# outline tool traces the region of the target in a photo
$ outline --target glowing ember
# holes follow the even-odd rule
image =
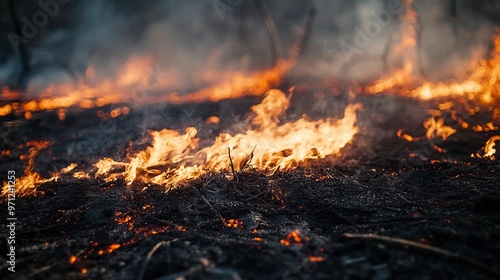
[[[113,244],[109,246],[106,251],[108,252],[106,253],[111,253],[115,250],[121,247],[121,245],[119,244]]]
[[[288,233],[286,237],[280,240],[280,243],[286,246],[294,245],[301,246],[302,246],[304,241],[308,241],[309,239],[308,237],[304,237],[302,233],[298,230],[295,230],[289,233]]]
[[[236,219],[228,219],[230,220],[225,220],[225,226],[231,228],[243,228],[243,222],[241,222]]]
[[[233,135],[222,133],[217,137],[212,145],[200,149],[196,129],[192,127],[187,128],[185,134],[166,129],[159,131],[149,132],[153,139],[152,145],[129,159],[127,162],[119,162],[106,157],[95,164],[98,169],[94,176],[105,176],[106,181],[123,178],[130,184],[135,181],[168,185],[182,182],[188,179],[196,178],[210,170],[217,171],[230,169],[232,163],[235,170],[240,170],[246,166],[251,166],[257,169],[274,171],[279,169],[289,170],[308,160],[322,159],[329,155],[340,154],[340,149],[350,142],[359,129],[355,126],[356,118],[355,112],[360,105],[349,105],[345,111],[345,118],[338,120],[328,118],[324,120],[310,121],[303,117],[296,121],[283,124],[279,124],[279,118],[288,108],[290,104],[289,97],[279,90],[270,90],[261,103],[252,107],[254,115],[248,120],[251,125],[245,133]],[[227,154],[230,147],[231,159]]]
[[[210,116],[208,119],[207,117],[206,124],[218,124],[220,122],[220,118],[216,116]]]
[[[321,256],[309,256],[309,260],[312,262],[319,262],[324,261],[324,258]]]

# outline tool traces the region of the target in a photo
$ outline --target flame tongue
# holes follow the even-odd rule
[[[59,177],[55,176],[47,179],[43,179],[39,173],[34,171],[35,163],[35,159],[39,151],[48,148],[52,143],[48,141],[44,140],[39,141],[35,140],[26,143],[26,146],[31,147],[26,155],[22,155],[20,159],[27,159],[27,164],[24,171],[24,176],[16,179],[15,188],[15,193],[20,196],[32,194],[36,194],[36,185],[53,180],[55,180]],[[4,183],[2,190],[2,196],[7,196],[8,193],[10,193],[8,184]]]
[[[167,185],[178,183],[201,175],[210,170],[215,171],[228,170],[233,163],[233,168],[240,169],[250,165],[260,170],[269,170],[273,171],[279,169],[288,170],[307,160],[324,158],[329,155],[338,154],[343,147],[352,140],[359,128],[355,126],[356,118],[355,112],[360,105],[349,105],[346,109],[344,118],[337,121],[330,118],[323,120],[309,121],[304,118],[281,125],[278,118],[288,109],[290,102],[289,97],[279,90],[270,90],[261,103],[252,107],[253,116],[248,121],[253,125],[246,132],[234,135],[223,133],[219,135],[211,146],[199,147],[199,139],[195,138],[197,130],[191,127],[183,134],[168,129],[150,132],[153,139],[152,145],[130,158],[128,162],[117,162],[111,159],[103,159],[96,164],[97,169],[96,176],[106,175],[107,181],[122,177],[130,184],[135,181],[148,182]],[[124,168],[122,173],[114,171],[117,167]],[[231,156],[227,156],[229,147]]]

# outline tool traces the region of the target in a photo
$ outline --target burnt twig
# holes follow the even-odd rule
[[[371,240],[387,242],[387,243],[399,245],[408,247],[421,249],[444,257],[459,260],[474,266],[500,278],[500,273],[494,270],[485,264],[475,260],[467,257],[461,256],[452,252],[436,247],[409,240],[398,238],[384,236],[380,236],[375,234],[358,234],[344,233],[342,236],[346,238]]]
[[[235,171],[234,165],[232,159],[230,151],[230,147],[228,147],[228,155],[230,163],[230,166],[233,174],[233,178],[237,181],[238,184],[239,182],[238,175]]]
[[[243,164],[243,165],[238,172],[238,174],[242,174],[240,173],[243,172],[243,171],[247,166],[250,167],[251,162],[253,158],[255,149],[256,147],[256,145],[255,145],[252,150],[251,152],[246,158]]]

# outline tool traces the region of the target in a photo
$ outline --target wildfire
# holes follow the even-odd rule
[[[497,34],[493,38],[493,48],[489,54],[489,58],[481,60],[480,62],[468,77],[462,81],[445,83],[439,82],[422,81],[422,78],[415,77],[412,73],[415,67],[415,63],[410,60],[405,60],[403,68],[396,71],[387,77],[379,80],[365,89],[367,93],[375,94],[389,91],[389,90],[404,96],[413,97],[425,100],[443,97],[464,97],[471,100],[476,100],[484,104],[488,104],[500,98],[500,60],[500,30],[497,30]]]
[[[400,69],[395,71],[387,77],[376,81],[374,85],[367,87],[366,91],[369,93],[374,94],[396,89],[406,94],[409,85],[411,86],[414,81],[415,67],[418,62],[418,53],[417,44],[419,33],[419,21],[417,12],[414,5],[413,0],[404,0],[403,4],[404,10],[400,17],[401,23],[400,32],[401,38],[397,46],[394,47],[394,54],[395,58],[403,62],[403,67]]]
[[[281,83],[285,74],[295,66],[297,51],[293,47],[289,60],[279,60],[273,68],[251,73],[245,72],[234,72],[224,75],[224,80],[218,81],[213,86],[189,93],[180,95],[172,90],[176,85],[176,78],[175,71],[171,69],[166,72],[160,72],[159,65],[153,66],[154,56],[132,56],[123,66],[114,79],[107,79],[97,84],[89,84],[85,81],[78,81],[78,83],[50,85],[39,93],[40,99],[20,102],[20,94],[4,86],[0,94],[1,100],[16,100],[11,103],[0,107],[0,116],[5,116],[14,113],[19,114],[24,113],[26,119],[31,118],[32,112],[57,110],[58,119],[65,120],[65,111],[60,109],[72,107],[78,107],[86,109],[105,106],[111,104],[129,103],[150,104],[160,102],[182,103],[191,102],[218,101],[231,98],[238,98],[246,96],[259,96]],[[129,108],[125,107],[111,112],[108,117],[115,117],[129,112]],[[93,73],[93,66],[89,66],[86,74]]]
[[[418,54],[415,50],[418,44],[418,31],[415,27],[418,20],[418,16],[411,0],[405,0],[405,11],[401,17],[402,22],[401,27],[402,38],[399,44],[395,49],[395,53],[403,60],[403,67],[365,88],[365,93],[376,94],[384,92],[391,92],[403,96],[424,100],[448,98],[438,106],[439,110],[431,110],[431,116],[422,124],[426,130],[425,138],[431,140],[438,137],[444,141],[451,135],[457,132],[456,128],[444,124],[443,112],[447,112],[456,123],[458,129],[471,129],[475,132],[498,130],[498,111],[492,110],[500,99],[500,28],[492,38],[492,48],[488,56],[475,65],[468,76],[461,81],[439,82],[428,81],[414,73],[418,60]],[[493,119],[485,124],[471,125],[465,121],[454,107],[457,104],[462,104],[465,112],[470,115],[474,115],[484,108],[493,112]],[[424,137],[413,137],[399,130],[397,136],[407,141],[421,141]],[[494,144],[490,141],[485,144],[484,157],[492,157],[495,152],[491,150]],[[471,101],[476,105],[470,105]]]
[[[31,147],[26,155],[21,155],[19,159],[23,160],[27,159],[27,163],[24,172],[24,176],[16,179],[16,183],[15,194],[19,196],[29,195],[32,194],[36,194],[36,186],[39,184],[57,179],[59,177],[55,176],[47,179],[43,179],[39,173],[34,171],[35,159],[39,151],[45,149],[53,144],[49,141],[43,140],[38,141],[30,141],[26,143],[26,147]],[[2,190],[2,196],[6,197],[9,192],[8,184],[4,183]]]
[[[241,73],[237,73],[227,82],[222,83],[215,86],[204,89],[185,95],[181,96],[174,94],[170,95],[167,101],[174,103],[178,103],[211,101],[214,102],[231,98],[240,98],[246,96],[259,96],[271,89],[279,85],[282,81],[284,74],[290,70],[295,64],[294,60],[288,61],[280,61],[271,69],[255,73],[249,76]]]
[[[251,166],[262,171],[268,170],[272,172],[279,169],[290,170],[306,160],[322,159],[329,155],[340,154],[340,149],[350,142],[359,129],[355,126],[356,118],[355,111],[361,106],[357,105],[350,105],[346,108],[344,118],[339,120],[328,118],[324,120],[310,121],[304,117],[294,122],[280,124],[279,117],[288,109],[291,99],[279,90],[270,90],[261,103],[252,107],[253,116],[248,119],[249,127],[245,133],[232,135],[228,133],[221,133],[210,146],[200,147],[196,128],[188,127],[184,134],[168,129],[150,132],[153,141],[151,146],[131,157],[125,162],[119,162],[109,158],[105,158],[96,163],[97,170],[95,176],[105,176],[105,180],[113,180],[119,178],[124,178],[128,184],[137,181],[167,185],[176,184],[200,176],[209,170],[216,171],[233,169],[240,170],[247,166]],[[230,157],[228,153],[228,146],[230,150]]]

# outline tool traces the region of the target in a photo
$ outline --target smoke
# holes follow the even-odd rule
[[[224,74],[233,71],[249,71],[267,68],[273,65],[272,47],[268,32],[254,1],[244,0],[187,1],[173,0],[140,2],[102,1],[41,0],[28,3],[18,2],[21,17],[32,23],[38,32],[26,42],[32,63],[40,66],[30,76],[30,87],[34,92],[48,83],[60,83],[72,80],[74,75],[81,80],[90,65],[94,67],[96,81],[112,78],[131,56],[149,55],[154,58],[154,64],[174,72],[175,77],[170,90],[186,93],[224,79]],[[341,78],[345,79],[366,80],[381,76],[384,71],[381,56],[391,37],[394,46],[401,37],[400,31],[402,4],[401,0],[357,1],[298,0],[286,1],[271,0],[266,2],[276,25],[285,50],[289,49],[303,36],[305,23],[309,9],[316,8],[317,14],[307,48],[294,72],[295,77]],[[449,75],[452,69],[469,61],[471,55],[485,54],[492,32],[492,17],[484,18],[472,11],[466,1],[458,1],[457,15],[452,15],[448,1],[423,0],[416,3],[422,29],[420,54],[423,67],[430,76]],[[0,38],[0,85],[12,85],[15,78],[21,72],[19,54],[8,35],[15,31],[6,4],[2,3],[2,21],[6,23],[1,30],[7,35]],[[50,2],[58,4],[58,10],[52,15],[42,7]],[[392,60],[389,52],[389,65],[392,69],[400,67],[401,61]],[[48,15],[46,22],[41,22],[39,17],[42,11]]]

